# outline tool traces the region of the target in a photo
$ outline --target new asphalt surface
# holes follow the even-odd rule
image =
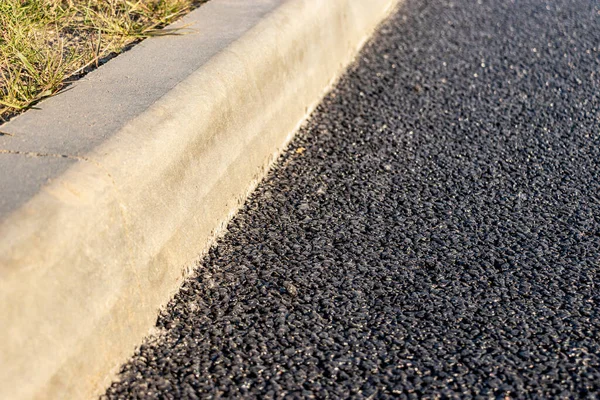
[[[106,394],[108,398],[406,398],[600,398],[600,3],[593,0],[407,0],[364,49],[356,63],[321,104],[274,169],[230,225],[228,233],[201,262],[196,277],[187,282],[156,323],[161,335],[141,347]]]

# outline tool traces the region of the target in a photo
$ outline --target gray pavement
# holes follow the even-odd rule
[[[358,61],[320,106],[281,159],[229,227],[229,233],[205,256],[195,278],[187,282],[157,321],[162,337],[141,347],[106,394],[107,398],[599,398],[600,386],[600,3],[590,0],[435,0],[408,0],[367,45]]]

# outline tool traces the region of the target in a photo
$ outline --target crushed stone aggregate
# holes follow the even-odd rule
[[[407,0],[362,50],[359,58],[320,105],[277,164],[228,227],[228,232],[202,261],[194,278],[188,280],[156,322],[162,336],[141,346],[106,393],[107,399],[290,398],[367,398],[396,399],[439,398],[600,398],[600,3],[590,0]]]

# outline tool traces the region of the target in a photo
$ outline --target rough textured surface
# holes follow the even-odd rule
[[[108,390],[107,398],[296,397],[335,398],[345,397],[412,398],[435,397],[524,398],[597,397],[600,392],[600,181],[599,76],[600,10],[594,1],[410,0],[367,47],[358,62],[322,104],[276,168],[229,227],[229,232],[203,261],[196,278],[187,283],[156,324],[165,334],[148,344],[122,369],[121,380]]]

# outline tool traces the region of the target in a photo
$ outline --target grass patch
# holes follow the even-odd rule
[[[31,107],[37,102],[58,92],[67,84],[100,63],[109,56],[120,52],[133,42],[151,36],[174,33],[160,29],[206,0],[0,0],[0,123],[21,111]]]

